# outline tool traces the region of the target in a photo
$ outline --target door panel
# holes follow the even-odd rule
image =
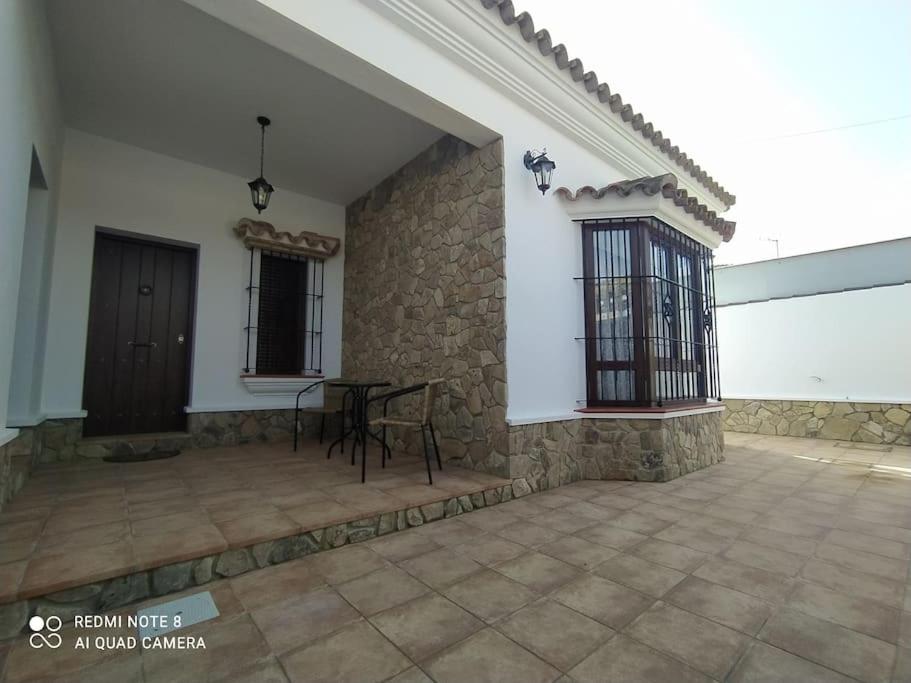
[[[195,253],[183,248],[99,234],[95,244],[84,388],[84,407],[88,413],[84,426],[84,435],[91,436],[184,430],[186,426],[185,406],[188,399],[188,355],[191,344],[192,293],[195,283]]]

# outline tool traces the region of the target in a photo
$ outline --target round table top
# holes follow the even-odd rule
[[[351,388],[364,387],[380,387],[391,386],[390,381],[374,380],[333,380],[325,382],[332,386]]]

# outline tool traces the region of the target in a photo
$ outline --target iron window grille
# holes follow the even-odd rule
[[[619,218],[582,221],[583,259],[583,281],[585,321],[587,405],[592,406],[643,406],[656,407],[703,402],[710,398],[720,398],[712,250],[655,218]]]
[[[246,343],[243,373],[263,375],[297,375],[322,374],[322,337],[324,260],[251,246],[249,264],[249,280],[247,288],[247,324],[244,329]]]

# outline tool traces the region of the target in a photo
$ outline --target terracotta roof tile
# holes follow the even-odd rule
[[[689,196],[685,189],[677,189],[678,181],[676,175],[670,174],[614,182],[598,189],[592,186],[583,186],[574,192],[566,187],[561,187],[555,190],[556,194],[570,201],[574,201],[585,195],[589,195],[595,199],[600,199],[609,194],[614,194],[621,197],[627,197],[635,193],[641,193],[647,196],[661,195],[666,198],[672,200],[675,205],[721,235],[724,241],[730,241],[735,231],[735,222],[724,220],[694,197]]]
[[[534,41],[543,57],[552,56],[557,67],[562,70],[568,70],[573,81],[582,83],[587,92],[594,94],[602,104],[606,105],[625,122],[695,179],[729,207],[735,204],[736,197],[730,193],[667,138],[652,123],[645,120],[643,115],[634,111],[631,105],[625,104],[619,94],[611,92],[608,84],[599,82],[595,72],[585,70],[580,59],[569,59],[566,47],[562,43],[554,46],[549,32],[544,29],[536,31],[531,15],[526,12],[516,14],[512,0],[480,0],[482,6],[487,9],[496,8],[503,23],[508,26],[517,25],[523,39],[530,43]]]

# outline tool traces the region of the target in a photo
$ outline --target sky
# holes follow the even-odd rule
[[[603,81],[738,198],[725,217],[738,223],[735,238],[716,252],[716,264],[742,263],[911,236],[911,222],[904,208],[911,186],[911,0],[651,0],[647,4],[602,0],[514,0],[518,11],[529,11],[537,29],[548,28],[555,43],[563,42],[572,58],[578,58]],[[854,125],[895,117],[900,119],[871,125]]]

